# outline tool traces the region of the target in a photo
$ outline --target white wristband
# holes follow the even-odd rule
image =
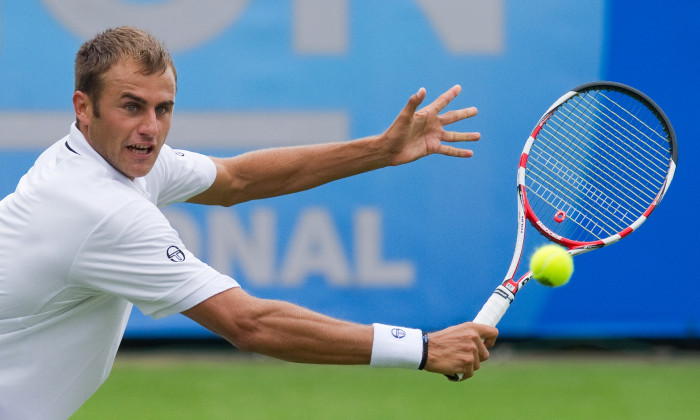
[[[423,335],[422,330],[387,325],[374,323],[374,335],[370,365],[373,367],[389,367],[417,369],[421,366],[424,352]]]

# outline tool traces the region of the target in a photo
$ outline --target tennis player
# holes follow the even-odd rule
[[[443,143],[479,140],[479,133],[446,132],[442,126],[476,115],[474,107],[438,114],[459,92],[458,86],[446,91],[433,103],[417,111],[426,94],[423,88],[413,95],[388,130],[382,134],[348,142],[256,151],[229,158],[214,158],[165,146],[176,96],[176,70],[168,51],[148,33],[129,26],[105,31],[82,45],[76,56],[73,103],[76,117],[68,135],[51,145],[21,179],[15,191],[0,202],[0,419],[66,419],[99,388],[109,374],[133,304],[155,319],[181,312],[241,349],[295,362],[353,364],[420,369],[443,374],[461,373],[468,379],[487,357],[498,333],[495,328],[467,323],[428,334],[416,329],[379,324],[361,325],[334,319],[286,302],[258,299],[246,293],[235,280],[214,270],[189,252],[158,208],[177,202],[230,206],[242,202],[305,190],[334,180],[390,165],[404,164],[434,153],[468,158],[473,152]]]

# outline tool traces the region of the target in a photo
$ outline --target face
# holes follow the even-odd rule
[[[76,92],[73,98],[80,129],[91,146],[113,167],[132,180],[137,177],[145,176],[152,168],[169,131],[172,117],[176,88],[175,78],[171,68],[165,72],[148,75],[141,74],[136,63],[128,60],[116,64],[103,75],[103,87],[99,100],[99,117],[94,115],[94,103],[82,92]]]

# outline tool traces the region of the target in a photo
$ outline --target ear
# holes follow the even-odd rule
[[[89,126],[94,114],[93,113],[93,106],[92,102],[88,96],[84,92],[80,91],[75,91],[73,97],[73,104],[77,119],[83,127]]]

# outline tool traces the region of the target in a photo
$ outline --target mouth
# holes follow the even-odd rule
[[[131,145],[126,147],[129,150],[133,153],[140,155],[146,155],[150,154],[153,150],[154,148],[153,146],[145,145]]]

